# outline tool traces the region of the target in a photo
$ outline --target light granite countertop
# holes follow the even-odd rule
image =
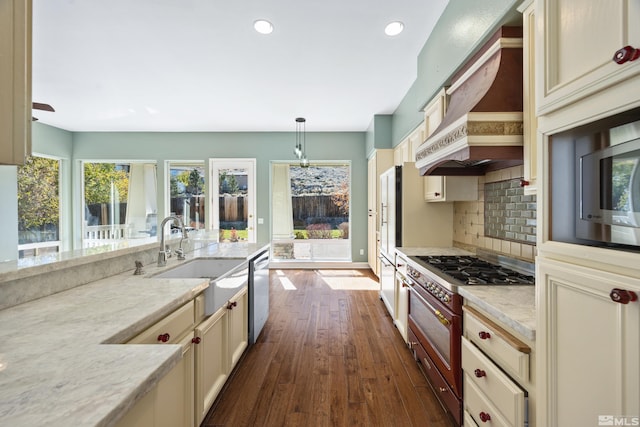
[[[115,424],[120,417],[142,397],[181,359],[180,345],[121,345],[126,341],[196,296],[209,286],[208,279],[163,279],[150,276],[195,258],[206,257],[250,258],[266,245],[244,245],[234,248],[229,245],[212,245],[195,251],[187,256],[187,261],[168,260],[167,267],[145,266],[146,275],[134,276],[132,270],[0,311],[0,424],[14,427],[42,425],[53,426],[109,426]]]
[[[535,286],[522,285],[518,286],[499,286],[459,285],[458,290],[459,294],[469,303],[473,304],[480,308],[505,326],[512,329],[531,341],[535,341],[536,317],[535,294]],[[421,248],[417,247],[407,248],[396,248],[397,252],[406,256],[427,255],[473,255],[473,253],[457,248],[443,248],[431,247]]]
[[[528,285],[514,286],[483,286],[474,285],[470,286],[458,286],[458,293],[464,298],[466,302],[474,304],[493,317],[499,322],[519,333],[531,341],[535,341],[536,319],[535,292],[535,286]]]

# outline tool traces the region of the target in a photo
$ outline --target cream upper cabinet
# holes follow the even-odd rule
[[[379,276],[379,262],[378,258],[379,250],[379,230],[378,217],[380,194],[380,174],[394,165],[394,150],[390,149],[377,149],[368,162],[368,263],[375,275]]]
[[[522,5],[519,10],[523,13],[523,135],[523,153],[524,163],[523,167],[524,171],[523,184],[525,194],[536,194],[537,190],[537,122],[535,96],[535,66],[536,62],[535,49],[535,13],[534,0],[529,0]]]
[[[400,166],[407,162],[415,162],[415,154],[418,147],[424,142],[425,136],[425,126],[423,121],[399,144],[394,149],[394,165]]]
[[[637,21],[640,16],[640,2],[636,0],[541,0],[536,2],[536,21],[540,30],[537,34],[536,47],[540,53],[537,70],[538,115],[546,114],[592,94],[606,89],[613,85],[640,73],[640,59],[619,64],[613,61],[614,55],[622,48],[628,45],[640,49],[640,26]]]
[[[545,258],[538,258],[536,263],[538,295],[537,351],[541,356],[538,361],[538,425],[552,427],[597,425],[606,416],[627,417],[630,423],[635,416],[636,423],[640,414],[640,301],[634,300],[632,292],[640,295],[640,280],[637,275],[630,277]],[[614,302],[615,297],[622,298],[630,296],[628,303]]]
[[[419,145],[423,143],[426,138],[434,132],[443,120],[447,106],[447,99],[446,88],[443,88],[427,105],[423,110],[425,115],[424,126],[424,137]]]
[[[424,198],[428,202],[462,201],[477,200],[478,194],[477,190],[478,186],[478,181],[477,177],[426,176],[424,182]],[[422,129],[421,141],[415,145],[413,153],[414,158],[419,146],[435,131],[442,121],[446,112],[447,102],[447,96],[444,87],[427,105],[424,109],[425,115],[424,126]]]
[[[31,154],[31,119],[32,115],[31,82],[31,0],[2,0],[0,4],[0,164],[24,164],[26,157]]]
[[[467,201],[474,201],[478,199],[478,177],[472,176],[425,176],[424,197],[427,202]]]

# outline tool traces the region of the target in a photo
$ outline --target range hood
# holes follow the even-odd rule
[[[442,122],[416,151],[416,165],[422,175],[484,175],[487,171],[523,164],[523,121],[522,27],[501,27],[484,46],[453,78],[451,87],[447,91],[449,97],[449,106]]]

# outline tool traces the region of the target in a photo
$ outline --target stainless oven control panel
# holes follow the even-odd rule
[[[407,268],[407,273],[410,278],[426,290],[435,297],[444,303],[448,305],[451,301],[451,297],[452,293],[433,280],[429,277],[423,274],[419,271],[409,265]]]

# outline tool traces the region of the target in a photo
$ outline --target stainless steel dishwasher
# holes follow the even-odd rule
[[[259,254],[249,262],[249,279],[248,292],[249,314],[249,329],[248,333],[249,345],[254,344],[259,336],[269,315],[269,249]]]

